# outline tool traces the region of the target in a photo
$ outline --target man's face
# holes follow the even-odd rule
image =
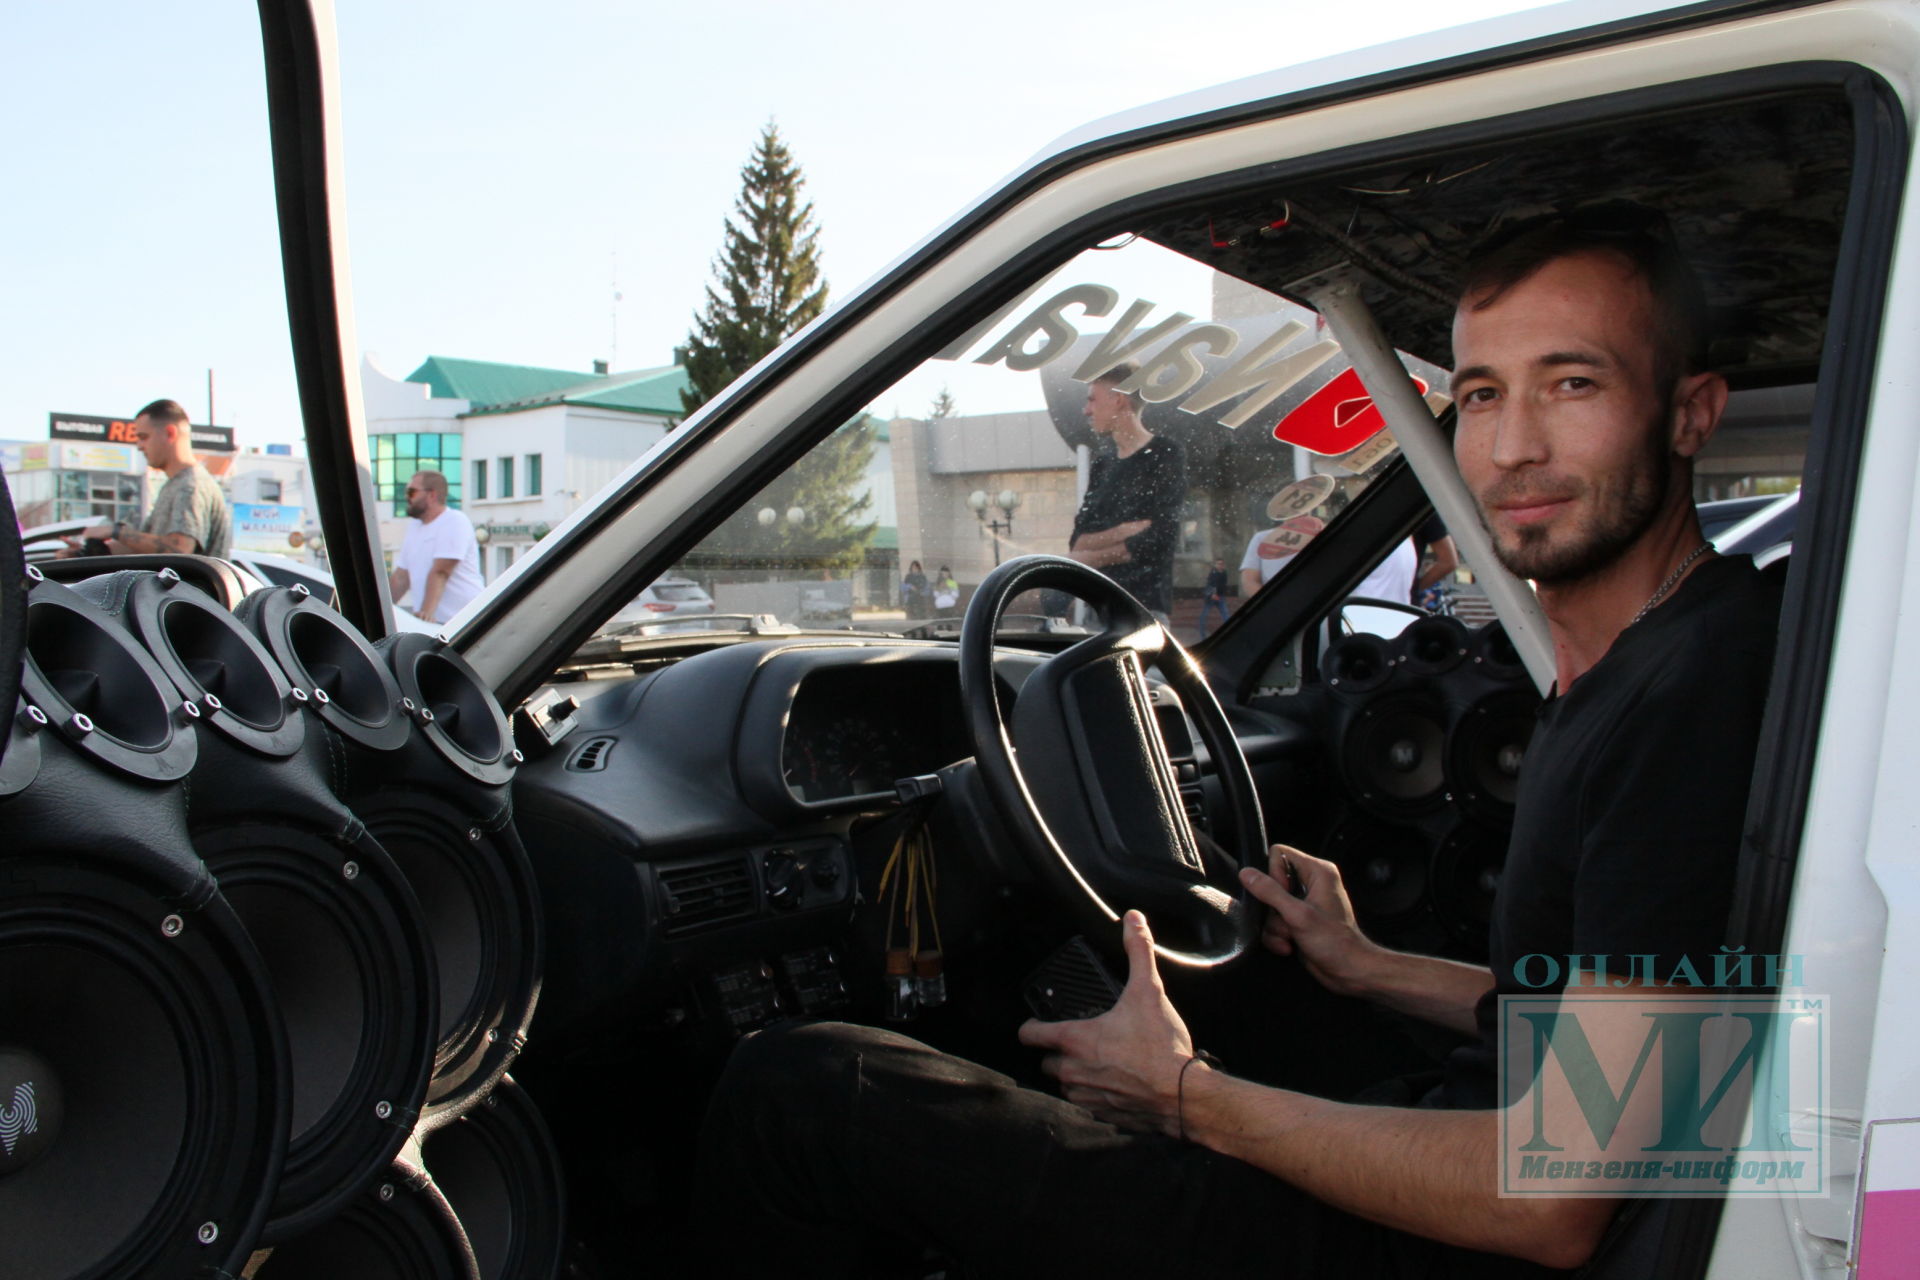
[[[1127,397],[1119,393],[1113,383],[1097,381],[1089,384],[1086,406],[1088,424],[1097,435],[1106,436],[1112,432],[1128,406]]]
[[[429,510],[429,491],[427,483],[421,475],[415,475],[409,482],[405,492],[407,515],[414,518],[423,518]]]
[[[154,422],[149,416],[143,414],[135,418],[132,429],[136,445],[140,448],[151,468],[163,468],[171,458],[170,435],[171,428],[167,425]]]
[[[1674,472],[1675,423],[1670,389],[1659,385],[1654,303],[1645,283],[1622,262],[1608,254],[1584,254],[1552,261],[1481,311],[1464,302],[1455,317],[1453,394],[1460,410],[1454,448],[1463,478],[1477,499],[1500,560],[1512,573],[1550,585],[1578,581],[1609,566],[1647,531],[1667,499]]]

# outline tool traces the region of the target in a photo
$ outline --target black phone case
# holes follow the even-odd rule
[[[1026,1002],[1036,1018],[1043,1021],[1079,1020],[1094,1017],[1107,1011],[1119,998],[1122,988],[1109,972],[1105,964],[1083,937],[1076,935],[1056,950],[1027,977],[1023,986]]]

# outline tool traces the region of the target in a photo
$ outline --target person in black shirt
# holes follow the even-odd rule
[[[1165,620],[1171,608],[1172,569],[1186,484],[1184,460],[1178,444],[1150,434],[1140,420],[1143,401],[1138,392],[1119,389],[1135,372],[1132,365],[1119,364],[1090,383],[1086,404],[1089,428],[1112,443],[1113,453],[1098,455],[1091,465],[1089,487],[1076,514],[1067,555],[1104,572]]]
[[[1668,240],[1591,233],[1570,217],[1531,226],[1471,268],[1455,320],[1456,458],[1504,565],[1537,583],[1554,642],[1557,673],[1521,774],[1513,836],[1491,933],[1492,969],[1392,951],[1362,935],[1334,864],[1276,845],[1270,876],[1248,868],[1241,878],[1270,909],[1266,946],[1297,958],[1327,986],[1478,1038],[1448,1059],[1444,1083],[1418,1107],[1354,1106],[1239,1080],[1201,1059],[1158,977],[1147,921],[1129,911],[1122,926],[1131,971],[1118,1004],[1094,1020],[1023,1025],[1021,1041],[1043,1049],[1064,1097],[1053,1098],[889,1032],[822,1024],[763,1032],[740,1045],[710,1113],[702,1176],[744,1274],[842,1274],[867,1238],[891,1232],[938,1246],[981,1274],[1188,1274],[1318,1276],[1535,1276],[1588,1261],[1618,1206],[1605,1197],[1499,1197],[1500,1122],[1489,1014],[1525,954],[1637,957],[1700,959],[1723,938],[1776,623],[1774,594],[1746,560],[1717,558],[1701,536],[1691,500],[1691,461],[1712,435],[1727,401],[1725,380],[1701,368],[1697,292]],[[1615,986],[1638,976],[1607,961]]]

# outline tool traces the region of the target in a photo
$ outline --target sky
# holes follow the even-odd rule
[[[890,0],[646,6],[602,0],[337,0],[348,234],[358,348],[401,377],[429,354],[587,370],[600,358],[626,369],[668,364],[701,301],[744,163],[764,123],[774,120],[806,175],[831,293],[849,293],[1059,135],[1116,110],[1337,52],[1529,7],[1523,0],[1214,2],[1180,11],[1150,0],[983,0],[952,7]],[[253,5],[108,0],[96,5],[9,5],[0,16],[0,46],[17,51],[0,83],[0,151],[12,166],[11,199],[0,203],[0,240],[10,247],[0,319],[0,439],[44,439],[49,412],[127,415],[152,398],[175,397],[205,422],[210,369],[218,423],[236,427],[242,446],[298,439],[301,430],[281,290],[257,20]]]

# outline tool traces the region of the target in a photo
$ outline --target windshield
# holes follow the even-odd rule
[[[712,604],[706,628],[739,628],[754,620],[941,636],[955,630],[976,585],[1001,560],[1033,552],[1072,556],[1104,571],[1192,639],[1208,596],[1242,597],[1281,577],[1397,455],[1397,448],[1315,313],[1136,236],[1089,246],[949,349],[911,369],[701,541],[642,600],[670,601],[673,583],[695,584]],[[1015,599],[1005,625],[1016,630],[1064,631],[1078,624],[1072,602],[1045,591]],[[1385,578],[1358,593],[1408,603],[1415,559],[1411,540],[1380,562]],[[601,637],[637,633],[631,605],[602,628]],[[1444,371],[1407,359],[1422,387],[1444,386]]]

